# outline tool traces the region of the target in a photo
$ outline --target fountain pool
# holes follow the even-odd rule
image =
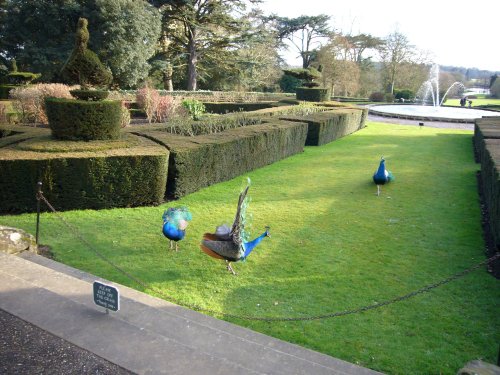
[[[472,108],[452,107],[434,106],[412,105],[401,105],[395,104],[393,105],[374,105],[369,107],[370,114],[383,116],[417,120],[450,122],[473,123],[475,119],[483,117],[489,117],[500,116],[500,112],[481,110]]]
[[[465,86],[460,82],[454,82],[445,92],[440,100],[439,77],[439,66],[436,64],[431,67],[428,80],[423,83],[417,96],[421,98],[422,103],[429,102],[433,105],[402,105],[398,104],[390,105],[374,105],[369,107],[370,114],[407,119],[416,120],[469,123],[474,123],[475,118],[500,116],[500,112],[461,107],[445,107],[441,105],[453,88],[465,90]]]

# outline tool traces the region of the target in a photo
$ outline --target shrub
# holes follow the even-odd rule
[[[394,101],[394,95],[390,93],[386,93],[384,96],[384,100],[389,103],[395,102]]]
[[[18,87],[11,90],[10,97],[15,100],[13,101],[14,107],[20,114],[20,121],[26,123],[38,123],[47,124],[48,122],[45,105],[45,99],[49,97],[62,98],[71,98],[70,87],[63,84],[36,84],[36,85],[24,87]]]
[[[66,83],[75,84],[79,84],[85,89],[92,86],[101,87],[108,87],[112,80],[112,73],[102,63],[94,52],[88,49],[87,46],[89,39],[89,33],[87,28],[88,22],[86,18],[79,18],[76,35],[75,46],[69,58],[61,70],[61,76]]]
[[[402,99],[409,100],[414,99],[415,95],[413,91],[408,89],[405,89],[401,90],[395,90],[394,94],[395,99]]]
[[[195,120],[199,120],[201,116],[205,113],[205,107],[203,103],[198,100],[194,99],[186,99],[182,101],[182,105],[188,112],[191,117]]]
[[[95,140],[118,139],[120,132],[120,128],[122,121],[122,103],[119,101],[84,101],[65,99],[47,98],[46,101],[47,114],[53,137],[58,139],[77,140]]]
[[[0,102],[0,124],[6,122],[7,122],[6,111],[6,105]]]
[[[296,90],[296,94],[297,100],[300,100],[314,102],[329,101],[329,90],[324,88],[308,87],[298,87]]]
[[[155,116],[157,102],[159,101],[159,95],[158,91],[147,86],[146,87],[139,89],[136,94],[136,101],[139,108],[143,110],[149,123],[151,123]]]
[[[374,92],[370,94],[369,99],[370,101],[377,102],[383,102],[385,97],[384,93],[380,92]]]
[[[179,101],[171,96],[159,96],[156,104],[155,115],[155,121],[159,122],[163,122],[170,118],[177,112],[179,105]]]
[[[35,188],[38,181],[42,181],[44,195],[54,206],[55,210],[88,209],[98,209],[118,207],[134,207],[161,203],[165,194],[168,165],[168,151],[162,147],[148,143],[112,154],[98,151],[73,153],[67,152],[53,152],[37,153],[37,157],[27,157],[25,152],[13,149],[12,159],[0,159],[0,168],[3,177],[0,181],[0,192],[5,193],[0,201],[0,214],[36,212]]]
[[[131,120],[131,115],[128,107],[125,101],[122,101],[121,110],[121,126],[122,128],[127,126],[130,124]]]
[[[136,98],[136,102],[139,108],[144,111],[149,123],[154,122],[163,122],[170,118],[178,111],[179,105],[179,101],[171,96],[170,95],[160,96],[158,91],[147,86],[137,91]]]
[[[280,88],[283,92],[288,93],[295,93],[297,88],[301,86],[301,80],[292,76],[284,74],[281,78],[279,82]]]
[[[77,99],[82,100],[94,101],[103,100],[107,98],[109,94],[109,92],[105,90],[83,90],[79,89],[77,90],[72,90],[71,89],[70,94]]]
[[[0,85],[0,100],[3,99],[9,99],[9,94],[11,90],[17,87],[16,85],[4,84],[2,85]]]
[[[12,72],[8,74],[7,74],[6,78],[9,83],[15,85],[24,85],[28,84],[42,76],[39,74],[28,72]]]

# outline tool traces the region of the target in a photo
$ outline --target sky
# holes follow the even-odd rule
[[[500,71],[500,47],[498,38],[500,27],[500,0],[453,1],[447,0],[383,0],[379,1],[369,0],[263,0],[260,7],[266,15],[274,13],[280,16],[292,18],[304,15],[312,16],[323,14],[331,16],[331,25],[335,30],[352,35],[363,33],[382,38],[396,31],[406,36],[410,43],[420,50],[429,51],[435,64],[495,71]],[[300,65],[299,61],[293,58],[297,53],[288,53],[282,55],[290,65]]]

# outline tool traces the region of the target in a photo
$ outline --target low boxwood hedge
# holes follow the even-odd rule
[[[303,151],[307,132],[307,123],[293,122],[274,120],[268,123],[232,129],[215,135],[207,135],[192,137],[183,137],[169,134],[160,130],[146,131],[141,130],[141,133],[167,146],[170,151],[167,197],[178,198],[213,184],[231,179],[252,170],[272,163]]]
[[[0,193],[2,197],[0,201],[0,213],[5,214],[28,212],[34,212],[36,208],[35,192],[38,180],[42,182],[44,195],[57,210],[84,209],[97,209],[117,207],[130,207],[157,204],[162,202],[165,194],[168,165],[168,150],[144,138],[137,137],[135,146],[92,152],[38,152],[23,150],[16,143],[0,149]],[[42,205],[46,211],[46,205]]]
[[[308,130],[306,142],[306,146],[319,146],[325,144],[352,133],[364,127],[365,120],[366,116],[363,109],[351,109],[345,108],[336,110],[314,113],[304,116],[293,116],[281,115],[280,119],[291,121],[307,122],[308,126]]]
[[[52,98],[46,98],[46,110],[50,128],[51,128],[53,137],[58,139],[81,140],[97,140],[116,139],[119,137],[121,124],[121,101],[85,101],[68,99]]]
[[[233,112],[252,111],[268,108],[273,108],[276,102],[243,102],[239,103],[231,102],[202,102],[205,106],[206,112],[210,113],[221,114],[229,113]]]

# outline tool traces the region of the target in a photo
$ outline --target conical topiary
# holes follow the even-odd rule
[[[87,28],[88,22],[85,18],[79,18],[76,36],[75,47],[61,71],[61,76],[64,81],[69,84],[79,84],[84,89],[91,87],[98,87],[105,88],[109,86],[112,80],[112,75],[109,69],[105,67],[94,52],[88,49],[89,33]]]

